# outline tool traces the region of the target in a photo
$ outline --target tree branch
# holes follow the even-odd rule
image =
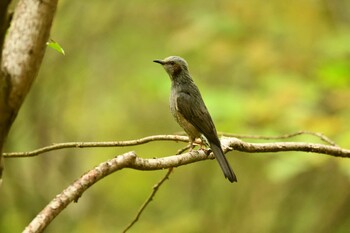
[[[24,232],[42,232],[51,221],[70,203],[78,200],[87,189],[106,176],[116,171],[126,168],[130,168],[138,170],[155,170],[168,169],[200,161],[215,158],[211,152],[208,156],[207,150],[197,150],[179,155],[175,155],[159,158],[146,159],[138,157],[135,152],[129,152],[102,163],[85,174],[53,199],[32,221],[26,228]],[[350,150],[343,149],[339,147],[312,143],[288,142],[262,143],[249,143],[233,137],[223,137],[221,141],[225,153],[234,149],[239,151],[252,153],[263,152],[298,151],[310,152],[324,154],[339,157],[350,157]],[[87,143],[90,147],[94,145],[101,146],[124,146],[136,145],[157,140],[187,141],[187,137],[183,137],[174,135],[157,135],[130,141],[93,143]],[[156,187],[143,206],[147,206],[154,196],[157,190]],[[145,207],[142,207],[135,219],[131,224],[138,219]],[[168,171],[168,173],[159,183],[160,186],[172,171]]]
[[[130,168],[138,170],[161,170],[165,168],[171,168],[203,160],[214,158],[212,154],[208,156],[205,153],[203,149],[199,151],[194,151],[180,155],[176,155],[155,159],[145,159],[138,157],[135,152],[129,152],[102,163],[86,173],[54,198],[32,221],[23,232],[27,233],[38,232],[42,232],[55,217],[66,207],[73,201],[77,202],[78,200],[86,190],[98,181],[116,171],[126,168]]]
[[[135,217],[130,224],[128,224],[126,228],[123,231],[123,233],[127,232],[139,219],[141,215],[144,211],[148,205],[153,199],[161,186],[169,177],[173,170],[172,166],[171,168],[169,168],[167,173],[165,175],[158,183],[153,186],[153,189],[150,195],[142,205],[138,211]],[[187,145],[187,146],[183,148],[178,151],[177,155],[181,154],[185,151],[189,149],[191,145]]]
[[[255,153],[276,152],[295,151],[299,151],[316,153],[329,155],[331,156],[349,158],[350,156],[350,150],[341,148],[337,146],[333,146],[320,144],[316,143],[292,142],[285,142],[263,143],[250,143],[242,141],[236,138],[224,138],[220,141],[222,141],[222,145],[229,144],[232,149],[244,152]],[[223,143],[226,139],[228,143]]]
[[[168,179],[170,175],[173,170],[173,168],[169,168],[167,173],[165,175],[158,183],[153,186],[153,189],[150,195],[142,205],[138,211],[135,217],[131,223],[123,230],[123,233],[127,232],[139,219],[141,215],[150,202],[152,201],[155,195],[163,183]]]
[[[62,149],[71,148],[78,148],[101,147],[122,147],[139,145],[154,141],[175,141],[188,142],[188,136],[170,135],[155,135],[153,136],[145,137],[140,139],[124,141],[98,142],[76,142],[58,143],[31,151],[27,152],[19,152],[3,153],[3,156],[9,158],[26,157],[30,157],[39,155],[46,152]]]
[[[122,155],[102,163],[93,169],[86,173],[54,198],[32,221],[25,229],[23,232],[26,233],[38,232],[42,232],[55,217],[70,203],[74,201],[77,202],[85,190],[98,181],[111,173],[121,169],[127,167],[135,161],[136,155],[134,152],[129,152]]]
[[[227,147],[230,151],[232,149],[243,152],[256,153],[271,152],[294,151],[312,152],[315,153],[325,154],[337,157],[350,157],[350,150],[345,149],[335,146],[314,143],[296,142],[285,142],[263,143],[249,143],[233,137],[221,137],[222,145]],[[35,156],[51,151],[68,148],[104,147],[122,147],[139,145],[155,141],[165,141],[188,142],[188,136],[170,135],[155,135],[134,140],[109,142],[78,142],[58,143],[31,151],[27,152],[19,152],[3,153],[4,158],[30,157]]]
[[[321,133],[317,132],[303,131],[304,130],[296,132],[278,136],[271,136],[251,135],[242,135],[236,134],[222,133],[218,133],[220,134],[227,137],[234,137],[242,139],[258,139],[269,140],[282,139],[286,139],[297,136],[302,135],[311,135],[319,138],[323,141],[333,146],[337,146],[335,142],[334,142],[326,136]]]

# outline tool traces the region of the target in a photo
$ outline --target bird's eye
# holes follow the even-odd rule
[[[174,65],[176,63],[174,61],[170,61],[169,63],[170,65]]]

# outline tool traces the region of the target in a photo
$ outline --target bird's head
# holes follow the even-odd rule
[[[182,58],[177,56],[171,56],[169,57],[168,57],[163,60],[156,60],[152,61],[161,64],[172,79],[177,76],[183,72],[188,73],[188,65],[186,61]]]

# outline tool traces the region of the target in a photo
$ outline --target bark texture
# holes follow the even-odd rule
[[[39,70],[45,51],[49,35],[57,4],[57,0],[20,0],[15,8],[14,14],[9,28],[6,35],[6,30],[2,32],[1,37],[5,38],[2,50],[0,80],[0,178],[2,174],[3,166],[2,149],[11,126]]]

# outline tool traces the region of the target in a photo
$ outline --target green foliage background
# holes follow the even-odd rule
[[[37,80],[23,106],[7,141],[6,151],[27,151],[57,142],[80,141],[106,141],[134,139],[150,135],[175,133],[181,130],[173,120],[168,110],[169,80],[164,70],[151,60],[174,55],[183,56],[188,62],[193,76],[200,89],[219,131],[241,134],[277,135],[304,130],[321,132],[333,139],[340,146],[350,149],[350,2],[345,0],[281,1],[235,0],[201,1],[197,0],[183,1],[73,1],[61,0],[50,36],[65,49],[65,57],[51,49],[47,49],[46,56]],[[177,168],[131,232],[327,232],[344,233],[350,230],[350,160],[303,153],[250,154],[232,152],[227,154],[240,182],[232,185],[225,179],[215,161],[208,161]],[[156,142],[133,148],[85,149],[69,149],[52,152],[33,158],[7,159],[3,185],[0,191],[0,232],[20,232],[41,209],[57,194],[87,170],[114,156],[133,149],[142,157],[156,157],[174,154],[184,143]],[[166,171],[143,172],[126,169],[112,175],[88,190],[77,203],[69,206],[49,227],[45,232],[119,232],[129,223],[155,183],[164,175]],[[320,142],[310,137],[299,137],[293,140]]]

